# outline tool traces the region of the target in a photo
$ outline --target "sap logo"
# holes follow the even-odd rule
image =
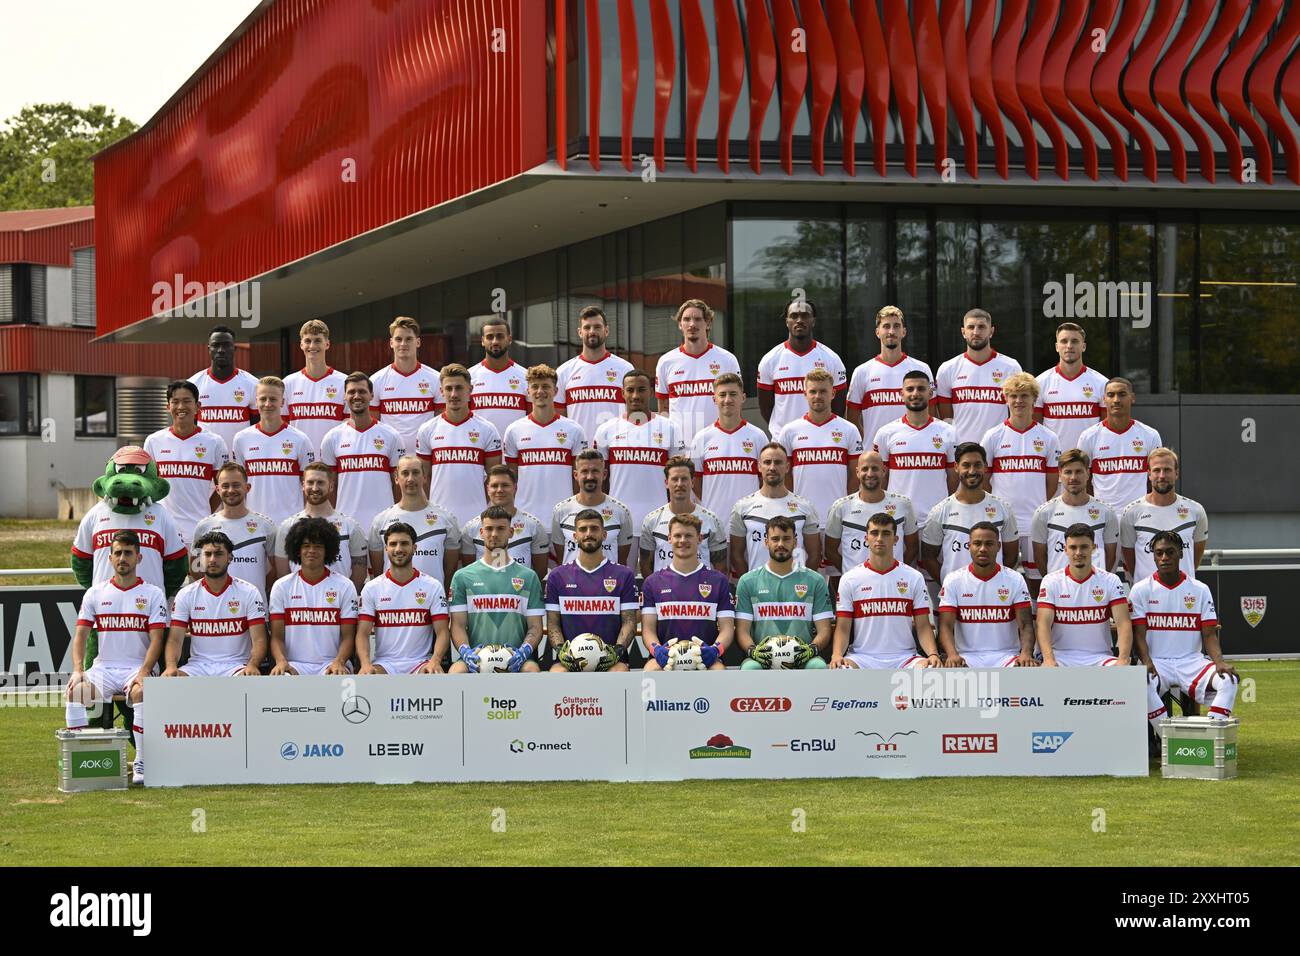
[[[944,734],[942,738],[942,752],[946,754],[987,753],[998,753],[998,734]]]
[[[1073,734],[1073,732],[1034,732],[1031,736],[1032,753],[1056,753]]]
[[[344,753],[344,745],[337,743],[331,744],[311,743],[300,746],[292,742],[285,742],[280,749],[281,757],[286,760],[294,760],[301,756],[305,759],[310,758],[333,758],[342,757]]]
[[[484,696],[483,701],[489,708],[486,714],[488,720],[514,720],[519,719],[521,712],[517,707],[517,701],[513,699],[499,699],[489,696]]]
[[[841,711],[851,709],[874,709],[878,707],[878,702],[858,699],[834,699],[826,697],[817,697],[810,707],[810,711],[819,712],[829,708],[835,711]]]
[[[739,713],[770,712],[788,712],[792,706],[792,702],[789,698],[779,697],[741,697],[732,699],[730,703],[731,710]]]
[[[370,744],[368,750],[370,756],[420,756],[423,752],[423,742],[415,743],[386,743]]]

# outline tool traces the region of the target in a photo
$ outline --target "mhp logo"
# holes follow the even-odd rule
[[[1033,753],[1055,753],[1066,743],[1074,732],[1034,732],[1031,736],[1031,748]]]

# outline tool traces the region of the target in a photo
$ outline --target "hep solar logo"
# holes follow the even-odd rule
[[[1034,732],[1031,736],[1031,751],[1036,754],[1048,754],[1055,753],[1061,749],[1074,733],[1072,732]]]

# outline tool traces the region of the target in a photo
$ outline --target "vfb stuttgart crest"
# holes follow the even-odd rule
[[[480,432],[474,430],[470,430],[467,434],[471,444],[476,444],[479,440],[480,436]]]
[[[429,383],[422,380],[417,383],[417,388],[422,396],[428,392],[429,388]]]
[[[1038,454],[1042,454],[1045,447],[1045,441],[1041,439],[1034,439],[1032,443],[1035,451]]]
[[[251,534],[256,533],[258,525],[255,519],[251,518],[245,521],[245,526],[248,533]]]
[[[563,445],[567,442],[568,437],[566,433],[562,431],[557,431],[555,434],[555,438],[558,444]]]
[[[426,512],[425,516],[426,525],[432,527],[437,525],[438,517],[436,513],[429,511],[431,512]]]
[[[742,449],[745,454],[752,454],[754,450],[755,444],[752,440],[742,440]]]
[[[995,384],[1001,384],[1004,374],[1003,370],[994,369],[991,374],[992,379]]]
[[[236,389],[233,393],[233,397],[236,404],[243,404],[246,393],[241,389]]]
[[[384,440],[377,437],[373,439],[373,444],[376,451],[382,451],[384,444]]]
[[[1242,615],[1251,628],[1255,628],[1261,621],[1265,615],[1267,600],[1267,596],[1242,596],[1240,600]]]
[[[231,615],[237,615],[240,608],[240,600],[232,600],[228,602],[228,610]]]
[[[941,436],[936,435],[931,438],[934,448],[937,450],[941,449],[943,442],[943,440]]]
[[[888,514],[892,516],[895,512],[897,507],[895,504],[891,503],[884,506],[884,511]]]
[[[1189,513],[1189,509],[1185,506],[1180,505],[1176,509],[1177,514],[1180,519],[1186,518]]]
[[[1094,587],[1091,592],[1093,598],[1097,603],[1101,603],[1105,597],[1104,589],[1100,587]]]
[[[613,384],[616,380],[616,371],[612,369],[607,369],[605,373],[608,382]]]
[[[1093,397],[1094,391],[1093,386],[1087,385],[1082,388],[1082,393],[1085,398],[1090,399]]]
[[[896,588],[900,596],[906,596],[908,592],[908,584],[904,581],[896,581]]]
[[[287,440],[282,442],[281,448],[282,452],[285,456],[289,456],[293,454],[293,443]]]
[[[509,381],[509,387],[513,390],[518,391],[522,384],[520,379],[512,377]]]
[[[511,579],[511,581],[513,587],[516,592],[521,591],[524,584],[524,579],[520,577],[515,577]]]
[[[325,388],[325,394],[328,399],[334,399],[338,393],[337,387],[333,385],[330,385]]]
[[[146,513],[143,515],[143,519],[146,526],[152,526],[156,519],[155,515],[151,513]]]
[[[1001,586],[997,591],[999,600],[1004,603],[1009,600],[1009,589]]]
[[[613,593],[617,586],[617,580],[614,578],[605,578],[602,583],[607,593]]]
[[[417,604],[423,606],[427,599],[427,592],[418,589],[415,593],[415,599]]]
[[[1132,439],[1132,446],[1135,454],[1140,455],[1144,454],[1144,442],[1140,439]]]
[[[991,521],[996,517],[997,511],[996,507],[992,505],[986,505],[985,510],[986,517]]]
[[[796,584],[793,588],[796,597],[802,600],[807,595],[808,587],[806,584]]]
[[[798,507],[797,502],[792,499],[787,502],[787,508],[789,512],[793,514],[798,512]]]
[[[707,599],[710,595],[713,589],[712,585],[702,583],[697,586],[701,597]]]
[[[338,593],[334,590],[329,590],[325,592],[325,599],[327,604],[335,604],[337,601]]]
[[[194,452],[196,459],[201,461],[205,457],[206,451],[204,447],[200,445],[195,447]]]
[[[1095,520],[1099,517],[1100,513],[1100,509],[1093,507],[1089,507],[1087,512],[1090,520]]]
[[[523,533],[525,526],[523,520],[516,520],[512,525],[512,532],[517,535]]]
[[[716,362],[711,362],[709,366],[710,372],[715,378],[719,374],[721,368],[720,363]]]
[[[1185,607],[1190,612],[1194,607],[1196,603],[1196,598],[1192,595],[1185,595],[1183,599]]]
[[[843,433],[839,431],[832,431],[831,433],[832,441],[836,443],[840,443],[843,439]]]
[[[147,598],[142,596],[135,599],[135,604],[137,611],[144,611],[147,606]]]

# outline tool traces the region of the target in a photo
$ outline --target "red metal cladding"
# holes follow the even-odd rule
[[[1184,77],[1184,94],[1192,107],[1217,134],[1227,151],[1230,174],[1240,182],[1243,174],[1242,150],[1236,133],[1221,115],[1213,95],[1213,79],[1224,50],[1235,35],[1249,0],[1224,0],[1217,20],[1188,67]],[[1210,181],[1214,181],[1214,152],[1209,153]]]
[[[1157,0],[1154,12],[1141,41],[1134,50],[1123,75],[1121,86],[1125,98],[1149,124],[1159,132],[1170,155],[1170,165],[1174,176],[1181,182],[1186,182],[1186,154],[1181,135],[1156,103],[1151,91],[1152,79],[1156,62],[1180,10],[1180,5],[1170,0]]]
[[[1292,3],[1273,39],[1258,58],[1248,80],[1248,92],[1252,106],[1264,117],[1272,134],[1277,138],[1286,158],[1288,178],[1300,185],[1300,149],[1275,95],[1281,68],[1300,34],[1300,3]]]
[[[1094,98],[1108,113],[1121,123],[1138,144],[1142,155],[1144,175],[1153,183],[1157,177],[1156,151],[1154,143],[1147,129],[1125,105],[1120,92],[1120,78],[1137,33],[1145,17],[1150,0],[1129,0],[1122,8],[1118,19],[1094,70],[1091,81]]]
[[[840,110],[842,121],[842,166],[850,176],[855,176],[855,139],[865,82],[865,69],[860,42],[847,0],[826,0],[826,10],[834,43],[839,74]]]
[[[947,103],[946,68],[937,12],[933,0],[914,0],[913,8],[915,48],[920,82],[932,130],[935,153],[935,169],[942,172],[948,155],[947,136]]]
[[[187,378],[195,369],[208,367],[209,357],[206,346],[201,344],[91,344],[96,332],[88,328],[24,324],[0,326],[0,369],[10,372]],[[237,346],[236,365],[248,369],[250,349],[246,343]]]
[[[888,44],[891,79],[904,140],[904,168],[914,178],[917,172],[916,158],[919,108],[919,92],[917,68],[906,0],[884,0],[883,8],[885,36]]]
[[[697,136],[703,104],[708,86],[711,68],[709,40],[698,0],[680,0],[686,77],[686,110],[685,155],[687,167],[693,172],[697,171]]]
[[[655,70],[654,159],[657,170],[662,171],[665,167],[665,132],[676,74],[674,31],[666,0],[650,0],[650,10]]]
[[[942,0],[940,14],[943,43],[943,54],[946,66],[947,98],[961,131],[965,153],[965,166],[971,178],[979,178],[978,153],[979,144],[975,123],[967,54],[965,16],[966,0]]]
[[[818,175],[824,175],[824,151],[825,131],[834,99],[838,67],[833,39],[819,0],[799,0],[799,9],[806,34],[809,66],[812,81],[811,146],[811,166]]]
[[[1017,93],[1016,70],[1018,52],[1027,12],[1028,0],[1004,0],[1001,20],[993,42],[993,82],[995,97],[1002,112],[1011,119],[1020,136],[1024,155],[1025,170],[1032,179],[1038,179],[1037,139],[1032,124]]]
[[[787,174],[793,174],[792,144],[794,123],[806,89],[808,69],[805,44],[798,40],[800,28],[791,0],[772,0],[777,57],[780,63],[780,129],[779,136],[781,164]]]
[[[567,169],[567,151],[568,137],[567,114],[567,0],[555,0],[555,57],[554,74],[555,78],[556,154],[558,164],[561,169]]]
[[[1026,31],[1016,64],[1016,90],[1029,115],[1043,127],[1053,145],[1056,173],[1060,179],[1069,180],[1069,159],[1067,142],[1042,93],[1041,84],[1044,60],[1052,28],[1056,23],[1060,5],[1059,0],[1040,0]]]
[[[992,67],[994,22],[996,18],[996,0],[973,0],[967,32],[967,42],[970,84],[972,96],[994,144],[996,169],[1003,180],[1009,177],[1008,143],[995,93]]]
[[[1099,178],[1099,156],[1091,129],[1070,103],[1065,87],[1065,79],[1070,58],[1089,10],[1089,0],[1064,0],[1060,16],[1045,52],[1040,83],[1043,98],[1056,117],[1066,124],[1080,144],[1083,155],[1085,174],[1094,181]]]
[[[1124,182],[1128,180],[1128,161],[1126,145],[1118,130],[1093,97],[1091,85],[1092,75],[1108,36],[1108,31],[1119,0],[1097,0],[1092,9],[1066,71],[1065,90],[1072,105],[1100,130],[1107,140],[1111,152],[1112,166],[1115,175]]]
[[[878,174],[886,176],[886,132],[890,92],[890,70],[882,28],[875,3],[858,0],[853,6],[854,18],[861,45],[865,71],[866,98],[871,119],[873,152],[873,164]]]
[[[719,88],[716,145],[718,166],[724,172],[729,172],[730,127],[743,83],[745,70],[745,51],[740,22],[734,0],[713,0],[713,4],[718,51],[718,70]]]
[[[598,3],[585,3],[588,104],[588,149],[589,163],[593,169],[599,171],[600,167],[600,134],[601,52],[602,46]]]
[[[1152,88],[1155,99],[1159,106],[1192,137],[1198,148],[1200,173],[1212,183],[1214,177],[1213,161],[1207,164],[1206,156],[1212,156],[1213,149],[1207,133],[1183,102],[1181,91],[1181,79],[1190,57],[1213,12],[1216,0],[1191,0],[1182,25],[1164,53],[1153,77]]]
[[[639,54],[636,22],[633,0],[619,0],[620,59],[622,76],[621,92],[622,96],[621,135],[622,160],[626,169],[631,171],[633,167],[632,150],[632,137],[639,72]]]
[[[14,212],[0,214],[0,264],[24,263],[68,267],[72,265],[73,250],[95,245],[93,207],[79,207],[78,212],[84,217],[71,221],[58,215],[65,210],[32,210],[30,216]],[[38,214],[47,212],[53,215],[43,217]]]
[[[764,119],[775,88],[778,58],[772,32],[772,24],[769,17],[765,0],[745,0],[746,22],[749,50],[749,125],[748,138],[749,164],[756,174],[761,173],[761,133]]]
[[[1215,96],[1229,115],[1246,133],[1255,149],[1259,179],[1271,184],[1273,180],[1272,150],[1265,133],[1253,116],[1246,101],[1243,88],[1246,73],[1267,33],[1273,25],[1281,5],[1281,0],[1256,0],[1254,11],[1245,30],[1238,39],[1218,72],[1214,85]]]

